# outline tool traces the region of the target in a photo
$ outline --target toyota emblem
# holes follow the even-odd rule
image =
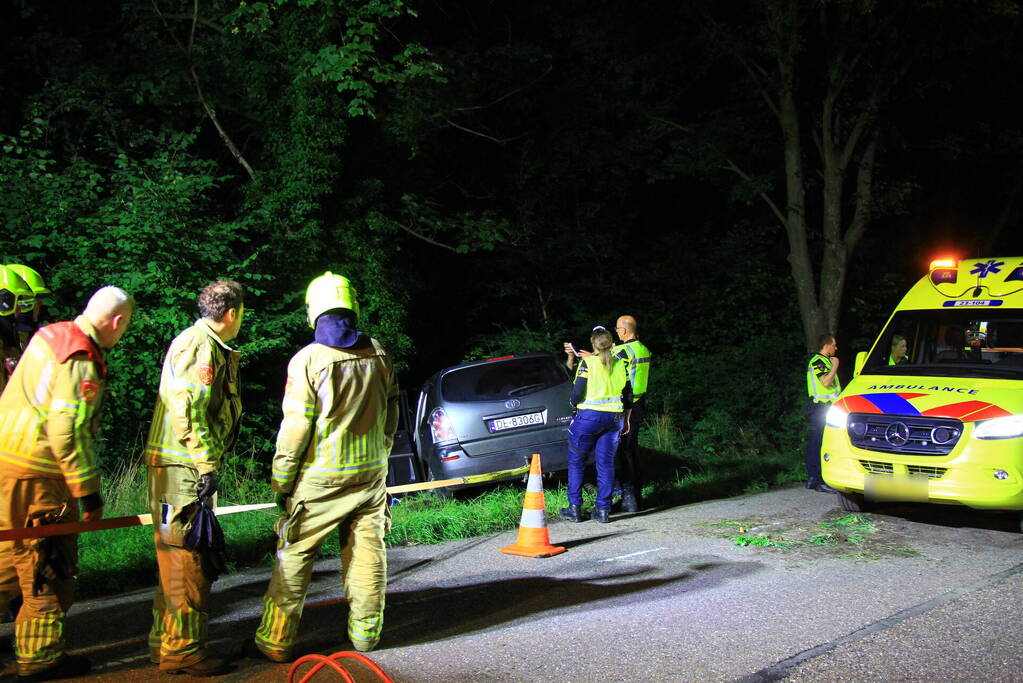
[[[887,428],[885,432],[885,438],[888,443],[896,447],[900,447],[906,444],[909,439],[909,430],[908,426],[900,422],[892,422]]]
[[[511,399],[507,401],[504,404],[507,409],[515,409],[521,407],[521,401],[517,399]]]

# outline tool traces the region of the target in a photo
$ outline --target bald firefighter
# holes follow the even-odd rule
[[[314,342],[301,349],[289,362],[282,418],[272,470],[272,486],[282,497],[284,512],[275,525],[279,538],[271,581],[264,598],[263,615],[253,642],[265,657],[277,663],[290,660],[317,551],[328,535],[339,529],[344,590],[349,607],[347,633],[355,649],[363,653],[375,647],[381,637],[386,581],[386,554],[384,536],[391,526],[385,486],[388,459],[398,418],[398,391],[391,358],[379,343],[355,328],[359,309],[355,291],[345,277],[328,272],[310,282],[305,296],[309,323],[315,329]]]
[[[80,317],[44,327],[32,338],[0,400],[0,528],[7,529],[79,521],[79,506],[86,521],[100,519],[103,513],[99,473],[91,442],[99,423],[99,410],[106,381],[106,351],[117,344],[129,325],[135,305],[132,297],[117,287],[105,287],[94,293]],[[65,654],[63,619],[72,602],[77,556],[75,535],[8,542],[24,601],[15,622],[15,650],[19,680],[43,681],[86,673],[91,665],[85,657]]]
[[[235,281],[216,281],[204,287],[197,302],[201,319],[177,336],[170,345],[163,364],[160,386],[146,447],[150,507],[153,518],[159,585],[154,593],[153,622],[149,637],[150,657],[163,671],[209,677],[227,672],[228,666],[222,658],[209,655],[206,648],[211,580],[203,572],[200,554],[183,546],[185,538],[198,512],[198,497],[215,495],[226,455],[235,442],[242,409],[239,388],[239,352],[227,344],[239,334],[244,311],[244,289]]]

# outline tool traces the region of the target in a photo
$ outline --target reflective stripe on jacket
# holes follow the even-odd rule
[[[93,452],[92,439],[99,425],[99,416],[105,382],[105,360],[102,351],[96,343],[96,331],[88,320],[80,316],[73,322],[60,322],[44,327],[31,339],[0,399],[0,476],[16,479],[45,478],[64,479],[73,497],[79,498],[100,490],[100,474]]]
[[[366,345],[344,349],[313,343],[300,350],[290,361],[282,406],[283,416],[272,466],[272,485],[277,492],[290,493],[299,477],[307,482],[333,486],[365,483],[386,476],[387,462],[398,420],[398,389],[391,358],[375,339]]]
[[[612,355],[619,355],[619,351],[626,354],[629,367],[629,379],[632,386],[634,398],[639,400],[647,391],[652,352],[637,338],[618,345],[612,348]]]
[[[830,358],[818,353],[812,356],[807,367],[807,389],[808,395],[815,403],[831,402],[838,398],[841,391],[840,381],[836,373],[831,387],[825,387],[819,379],[830,372],[833,363]]]
[[[612,366],[610,374],[605,368],[598,355],[592,355],[581,359],[576,378],[582,377],[586,378],[586,394],[583,400],[575,406],[579,410],[595,410],[607,412],[624,412],[622,394],[628,379],[628,362],[619,358],[612,358]]]
[[[242,410],[239,381],[240,353],[222,341],[202,319],[178,335],[171,344],[164,360],[159,391],[146,446],[146,459],[150,466],[184,465],[193,467],[201,474],[220,471],[224,454],[234,445]]]

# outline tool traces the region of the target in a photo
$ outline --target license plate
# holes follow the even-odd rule
[[[869,500],[899,502],[928,502],[928,478],[916,476],[866,475],[864,493]]]
[[[527,414],[488,420],[488,428],[491,433],[533,425],[544,424],[545,420],[544,412],[537,412]]]

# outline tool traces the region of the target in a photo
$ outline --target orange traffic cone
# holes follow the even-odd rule
[[[564,552],[567,548],[551,545],[545,517],[545,502],[542,484],[539,454],[533,453],[516,544],[500,548],[502,553],[531,557],[549,557]]]

